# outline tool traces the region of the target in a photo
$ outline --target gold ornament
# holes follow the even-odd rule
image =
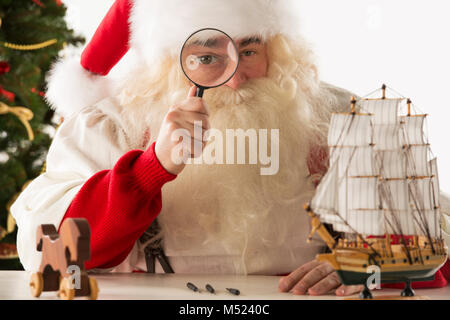
[[[0,102],[0,115],[3,114],[11,113],[17,116],[19,119],[24,125],[27,131],[30,142],[34,140],[34,134],[30,125],[29,122],[33,117],[34,116],[33,112],[29,109],[24,107],[17,106],[13,107],[11,107],[2,102]]]
[[[24,125],[26,127],[30,142],[34,139],[34,134],[30,125],[29,122],[34,116],[32,111],[26,108],[22,107],[11,107],[0,101],[0,114],[4,114],[11,113],[17,116]],[[7,221],[7,226],[6,230],[0,227],[0,241],[8,234],[13,232],[15,228],[16,223],[10,211],[10,207],[16,200],[20,193],[17,193],[7,204],[7,210],[8,214]],[[0,252],[0,260],[3,256],[3,253]],[[29,182],[24,185],[23,190],[29,183]]]
[[[7,225],[6,229],[5,229],[0,226],[0,240],[1,240],[7,235],[13,232],[14,232],[16,226],[16,222],[10,210],[11,206],[12,206],[19,196],[25,189],[33,180],[28,180],[23,186],[20,192],[16,193],[8,202],[6,206],[6,207],[8,214],[7,221]]]
[[[4,47],[15,50],[26,51],[38,50],[55,44],[59,41],[56,39],[52,39],[38,44],[28,45],[22,45],[5,42],[0,43],[4,46]]]

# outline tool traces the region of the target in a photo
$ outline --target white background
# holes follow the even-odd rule
[[[304,35],[314,46],[323,80],[352,91],[360,96],[364,96],[378,88],[384,83],[413,100],[414,104],[424,113],[430,114],[428,121],[428,134],[434,154],[438,156],[441,185],[442,190],[450,193],[450,52],[450,0],[444,0],[338,0],[299,0],[298,7],[302,16],[302,27]],[[68,21],[73,28],[89,39],[114,0],[64,0],[69,9],[68,14]]]

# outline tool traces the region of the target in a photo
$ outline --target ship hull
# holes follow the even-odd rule
[[[371,260],[367,254],[356,250],[348,250],[342,249],[330,254],[323,254],[318,256],[319,261],[327,261],[333,266],[344,285],[357,285],[366,284],[368,279],[373,276],[376,271],[379,273],[374,279],[380,283],[391,283],[425,281],[432,281],[436,272],[440,269],[447,259],[447,255],[430,255],[422,262],[408,263],[404,256],[398,255],[391,257],[382,257]]]
[[[425,269],[427,270],[413,271],[407,271],[385,272],[380,272],[380,283],[397,283],[411,281],[433,281],[435,277],[436,269]],[[361,285],[366,284],[368,279],[372,274],[365,273],[361,272],[357,272],[341,270],[336,270],[337,273],[343,285]]]
[[[393,241],[392,237],[388,236],[381,238],[366,238],[358,237],[355,242],[344,239],[340,239],[337,243],[308,204],[304,208],[312,219],[312,229],[309,240],[316,231],[327,244],[332,253],[316,255],[318,261],[327,262],[334,268],[344,285],[366,285],[369,279],[379,283],[393,283],[406,282],[409,288],[409,282],[426,281],[432,281],[436,272],[444,265],[448,258],[448,248],[443,239],[432,239],[422,236],[416,236],[409,240],[403,237],[399,240]],[[411,290],[405,295],[413,294]]]

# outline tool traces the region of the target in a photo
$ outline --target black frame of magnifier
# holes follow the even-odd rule
[[[196,97],[198,97],[202,98],[205,90],[219,87],[225,84],[233,78],[237,71],[239,66],[240,60],[239,50],[235,42],[228,34],[223,31],[216,28],[204,28],[196,31],[190,35],[184,43],[181,49],[180,56],[180,65],[183,72],[187,78],[188,79],[197,87]],[[183,67],[182,54],[184,48],[187,43],[194,35],[198,33],[206,30],[210,30],[219,32],[223,34],[229,38],[232,42],[232,43],[235,48],[237,53],[238,53],[237,58],[237,65],[232,75],[224,82],[218,85],[209,87],[201,86],[196,83],[192,81],[185,71]]]

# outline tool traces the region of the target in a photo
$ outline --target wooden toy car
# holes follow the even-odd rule
[[[75,297],[86,296],[93,300],[97,299],[99,290],[95,278],[89,277],[83,264],[90,259],[90,228],[86,219],[65,219],[61,227],[59,235],[54,225],[44,224],[38,227],[36,236],[37,240],[37,250],[42,252],[42,259],[41,264],[37,273],[32,274],[30,284],[31,292],[34,297],[39,297],[43,291],[57,291],[60,298],[64,300],[71,300]]]

